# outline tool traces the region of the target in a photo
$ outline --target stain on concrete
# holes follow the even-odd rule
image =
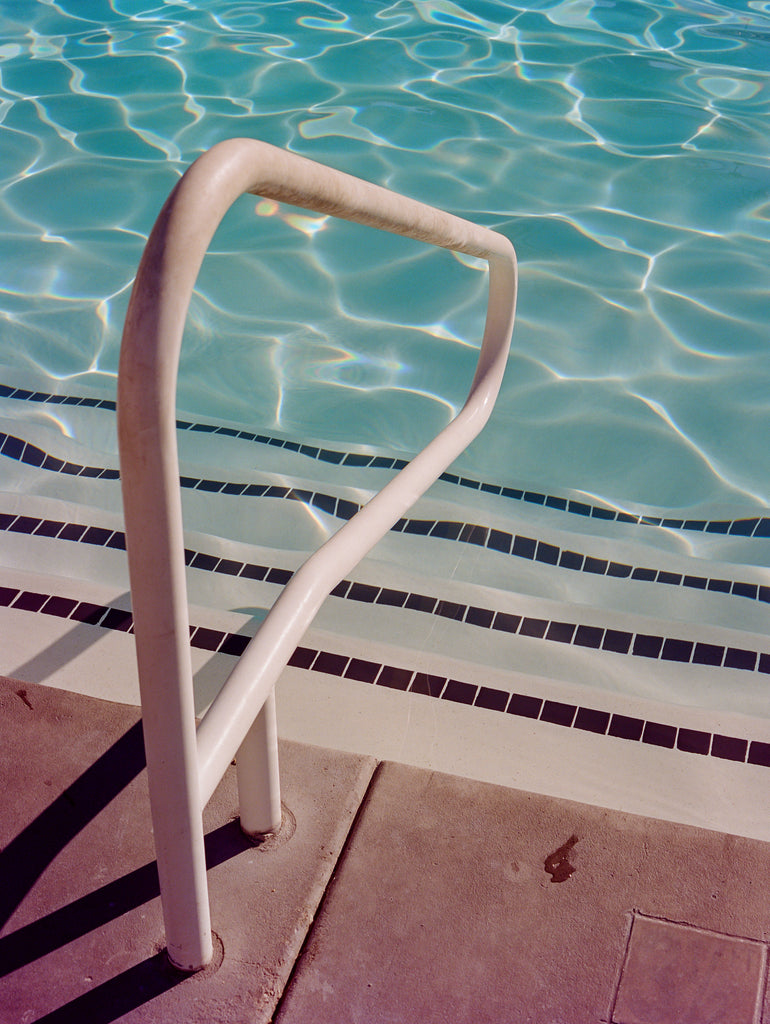
[[[33,706],[29,700],[27,696],[27,689],[20,689],[15,691],[16,694],[30,710],[34,710]]]
[[[578,836],[573,834],[564,844],[546,858],[544,862],[545,871],[551,875],[551,883],[560,883],[566,881],[575,872],[575,867],[569,861],[569,854],[578,841]]]

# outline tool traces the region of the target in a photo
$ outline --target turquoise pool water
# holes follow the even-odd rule
[[[449,0],[356,4],[354,15],[328,3],[91,1],[4,2],[0,4],[0,377],[22,387],[113,395],[123,314],[145,237],[176,178],[199,153],[228,135],[258,137],[484,223],[510,236],[521,260],[521,291],[512,357],[497,411],[459,468],[498,482],[559,493],[579,491],[622,507],[723,509],[735,516],[770,505],[770,368],[768,274],[770,247],[770,4],[764,0],[617,2],[606,0],[453,3]],[[477,266],[409,242],[244,198],[236,204],[217,237],[190,314],[180,382],[179,408],[291,437],[385,446],[408,456],[445,423],[464,396],[481,331],[487,278]],[[56,410],[63,432],[76,429]]]

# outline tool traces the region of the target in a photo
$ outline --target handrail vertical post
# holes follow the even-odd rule
[[[238,786],[240,825],[246,835],[255,838],[278,831],[281,824],[281,804],[277,741],[277,728],[274,690],[272,691],[239,748],[236,757],[236,766]]]

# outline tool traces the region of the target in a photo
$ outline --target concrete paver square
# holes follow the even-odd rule
[[[758,1019],[761,986],[764,976],[766,952],[764,945],[756,941],[710,932],[680,924],[636,916],[633,922],[630,940],[612,1019],[615,1024],[754,1024]]]
[[[12,799],[4,801],[0,815],[0,1015],[1,1024],[17,1024],[45,1020],[47,1024],[107,1024],[118,1019],[129,1024],[265,1024],[271,1018],[375,767],[372,759],[289,743],[280,743],[285,825],[278,836],[255,847],[239,832],[234,768],[229,769],[204,814],[211,914],[220,967],[187,977],[169,968],[162,953],[164,937],[138,709],[0,677],[0,779]]]

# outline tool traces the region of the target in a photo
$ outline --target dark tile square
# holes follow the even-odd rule
[[[70,617],[71,620],[78,621],[87,624],[96,625],[100,623],[108,610],[105,606],[98,605],[88,602],[80,602],[73,611]]]
[[[510,554],[513,538],[511,534],[500,530],[492,529],[487,540],[487,546],[489,549],[499,551],[506,554]]]
[[[292,570],[275,567],[269,568],[269,570],[265,578],[266,582],[273,584],[282,586],[289,582],[294,574]]]
[[[330,596],[344,599],[351,585],[350,580],[341,580],[330,592]]]
[[[198,551],[195,555],[190,564],[192,567],[206,571],[213,571],[219,561],[219,557],[204,553]]]
[[[724,648],[720,646],[700,642],[696,643],[692,658],[692,663],[712,666],[721,666],[724,655]]]
[[[345,677],[368,683],[373,683],[381,667],[380,664],[352,657],[344,673]]]
[[[217,493],[221,491],[226,485],[226,481],[219,481],[208,479],[201,479],[198,483],[196,490],[197,489],[204,492]]]
[[[347,595],[348,599],[366,603],[373,603],[379,594],[380,588],[375,586],[354,582],[351,586]]]
[[[724,665],[726,667],[752,671],[755,669],[757,660],[757,652],[729,647],[726,650]]]
[[[191,645],[197,648],[212,651],[216,651],[224,639],[225,635],[223,631],[214,630],[209,628],[198,627],[195,631],[191,639]]]
[[[657,576],[657,572],[656,570],[643,567],[638,567],[633,570],[632,577],[635,580],[653,582]]]
[[[711,749],[712,756],[735,761],[744,762],[746,759],[748,744],[748,740],[718,734],[714,734]]]
[[[463,528],[463,524],[459,522],[438,521],[434,524],[431,530],[431,536],[452,540],[456,540],[460,535]]]
[[[671,749],[673,749],[675,744],[677,729],[672,726],[660,723],[650,722],[646,722],[643,730],[642,742]]]
[[[584,516],[591,516],[591,506],[585,503],[570,500],[569,503],[568,509],[570,513],[577,514]]]
[[[616,653],[627,654],[630,648],[633,635],[629,632],[611,629],[607,629],[605,633],[601,649]]]
[[[761,672],[766,674],[770,674],[770,655],[766,653],[760,653],[757,669]]]
[[[376,685],[406,691],[408,688],[414,674],[412,670],[393,666],[383,665],[381,671],[376,680]]]
[[[229,633],[225,637],[219,649],[219,654],[226,654],[234,656],[240,656],[246,649],[252,638],[249,636]]]
[[[22,591],[13,603],[12,607],[32,612],[39,612],[50,596],[50,595],[33,592]]]
[[[9,528],[11,532],[30,534],[34,532],[37,526],[41,525],[41,520],[37,518],[26,516],[18,516]]]
[[[677,748],[685,752],[705,755],[709,753],[711,742],[711,734],[702,731],[683,728],[679,728],[677,738]]]
[[[666,660],[681,662],[689,662],[693,651],[694,646],[693,642],[679,639],[667,638],[664,642],[661,657]]]
[[[491,625],[494,617],[494,612],[490,610],[471,606],[467,610],[465,618],[466,623],[488,629]]]
[[[737,520],[733,522],[729,530],[730,535],[747,536],[751,536],[759,523],[759,519],[755,519]]]
[[[543,700],[530,695],[518,694],[512,694],[507,709],[508,713],[523,717],[534,719],[538,718],[543,704]]]
[[[51,596],[42,608],[42,613],[52,615],[64,618],[68,618],[78,603],[76,600],[57,596]]]
[[[706,532],[721,534],[727,534],[730,524],[728,521],[710,521],[706,527]]]
[[[535,539],[522,536],[516,535],[513,541],[512,552],[514,556],[530,559],[534,559],[537,543]]]
[[[332,496],[320,493],[314,494],[311,502],[313,506],[329,514],[334,515],[336,509],[337,499]]]
[[[428,613],[432,613],[437,603],[437,599],[429,596],[416,594],[409,594],[406,602],[405,607],[409,609],[416,610]]]
[[[133,620],[132,613],[123,609],[113,608],[108,608],[107,613],[100,624],[103,628],[113,629],[117,631],[130,632],[133,626]]]
[[[476,696],[477,686],[459,680],[449,679],[441,698],[451,701],[468,705],[472,705]]]
[[[530,492],[528,491],[524,493],[524,500],[533,504],[542,505],[545,503],[545,495],[538,492]]]
[[[525,636],[536,638],[543,638],[549,623],[547,620],[527,617],[524,617],[520,625],[519,634]]]
[[[633,650],[633,655],[651,658],[658,658],[663,644],[663,638],[659,636],[641,634],[637,634],[634,641]]]
[[[582,707],[579,707],[577,713],[574,723],[574,727],[583,730],[599,734],[605,734],[610,720],[610,713]]]
[[[463,542],[481,546],[485,546],[486,544],[489,529],[480,525],[466,524],[461,532],[459,540]]]
[[[37,467],[41,466],[45,460],[46,454],[43,450],[27,442],[22,458],[22,461],[26,464]]]
[[[501,612],[497,612],[495,616],[492,628],[496,630],[512,633],[516,633],[521,621],[521,616]]]
[[[682,581],[682,575],[668,571],[660,570],[657,577],[657,582],[669,585],[679,585]]]
[[[730,593],[732,586],[732,581],[720,579],[709,579],[707,587],[709,591],[721,593]]]
[[[80,539],[86,531],[87,527],[79,524],[67,523],[59,534],[57,538],[72,541],[79,541]]]
[[[614,562],[610,562],[607,571],[607,575],[611,577],[626,578],[631,575],[633,567],[627,564]]]
[[[464,617],[467,606],[453,602],[440,600],[436,608],[435,614],[454,620],[461,621]]]
[[[594,627],[583,625],[578,625],[574,640],[575,645],[596,649],[600,647],[605,630],[601,627]]]
[[[705,589],[707,585],[707,579],[703,577],[685,575],[683,579],[683,585],[689,587],[696,589]]]
[[[562,551],[559,561],[559,566],[565,568],[576,571],[582,570],[584,559],[582,554],[572,551]]]
[[[108,540],[105,546],[112,549],[125,551],[126,547],[125,534],[121,531],[115,531]]]
[[[264,579],[267,573],[267,567],[250,563],[245,563],[240,573],[240,577],[262,581]]]
[[[424,673],[416,672],[409,688],[410,692],[418,693],[435,697],[439,697],[443,688],[447,681],[445,677],[441,677]]]
[[[404,528],[402,532],[415,535],[426,536],[430,534],[432,529],[437,523],[432,520],[407,520]]]
[[[752,741],[749,748],[748,759],[749,763],[766,767],[770,767],[770,743],[756,741]]]
[[[475,706],[494,711],[501,712],[505,711],[509,698],[509,693],[493,688],[481,686],[475,700]]]
[[[766,537],[770,536],[770,518],[761,518],[758,523],[753,535],[755,537]]]
[[[606,560],[586,556],[582,571],[600,575],[605,575],[608,565],[608,561]]]
[[[287,665],[303,669],[309,669],[313,663],[318,654],[317,650],[304,647],[298,646],[289,659]]]
[[[348,656],[321,651],[313,664],[313,670],[337,676],[342,676],[345,668],[349,660]]]
[[[558,509],[564,511],[567,509],[567,501],[566,499],[553,496],[548,496],[546,500],[546,506]]]
[[[339,499],[337,503],[337,508],[336,513],[337,517],[346,520],[350,520],[357,514],[361,507],[357,503],[347,500]]]
[[[5,607],[10,605],[19,592],[19,589],[4,587],[0,587],[0,606]]]
[[[608,731],[609,736],[631,740],[640,740],[645,724],[643,720],[638,719],[618,714],[613,714]]]
[[[556,565],[560,554],[560,548],[554,545],[548,544],[541,541],[537,543],[536,560],[547,564]]]
[[[237,576],[243,567],[244,563],[234,560],[222,558],[216,566],[216,572],[222,574]]]
[[[376,599],[377,604],[395,607],[403,607],[408,597],[407,592],[387,588],[383,588],[378,595]]]
[[[744,597],[756,600],[758,593],[758,585],[735,581],[732,587],[732,593],[735,595]]]
[[[577,710],[576,706],[550,700],[546,700],[542,709],[540,716],[540,720],[549,723],[567,727],[571,726]]]
[[[564,643],[570,643],[577,627],[574,623],[552,621],[549,625],[546,634],[546,639]]]

